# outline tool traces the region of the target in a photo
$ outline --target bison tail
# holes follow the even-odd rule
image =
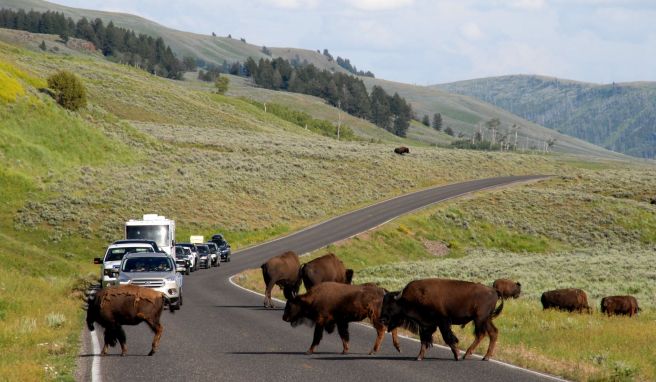
[[[501,313],[503,309],[504,305],[504,301],[502,298],[501,303],[501,304],[496,308],[492,314],[491,319],[493,319],[499,316]]]

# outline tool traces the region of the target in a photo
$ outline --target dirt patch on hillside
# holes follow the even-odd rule
[[[438,257],[443,257],[447,255],[450,251],[448,245],[441,241],[436,241],[425,239],[421,239],[422,243],[428,252],[432,255]]]

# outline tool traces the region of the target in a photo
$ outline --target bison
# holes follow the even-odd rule
[[[347,284],[351,284],[353,273],[353,269],[346,269],[343,263],[336,255],[330,253],[313,260],[303,265],[300,272],[305,287],[308,291],[316,285],[323,282],[332,281]]]
[[[290,299],[298,293],[302,280],[300,274],[300,264],[298,256],[291,250],[280,255],[273,257],[261,266],[264,282],[266,286],[264,302],[264,307],[273,307],[271,296],[271,292],[274,285],[278,285],[282,289],[286,299]]]
[[[409,154],[410,152],[409,148],[404,146],[402,146],[394,149],[394,151],[395,153],[400,155]]]
[[[410,282],[401,292],[395,292],[387,293],[384,297],[380,320],[382,324],[387,325],[390,331],[402,326],[420,335],[421,347],[416,360],[423,360],[428,347],[432,346],[434,332],[439,329],[444,340],[452,350],[456,362],[459,352],[456,345],[459,341],[450,328],[452,324],[464,325],[473,320],[475,329],[475,339],[464,355],[463,360],[472,353],[486,334],[490,337],[489,346],[483,360],[487,360],[493,353],[497,340],[498,330],[491,321],[500,314],[504,305],[503,299],[497,308],[497,303],[500,297],[495,289],[481,284],[464,281],[445,279],[423,279]]]
[[[640,311],[636,298],[632,296],[610,296],[604,297],[601,301],[601,312],[605,313],[609,316],[614,315],[627,315],[631,317],[636,314]]]
[[[575,288],[569,288],[567,289],[561,289],[544,292],[541,297],[541,302],[544,310],[552,308],[572,312],[576,311],[580,313],[584,311],[591,314],[591,309],[588,304],[586,294],[583,290]]]
[[[333,332],[336,326],[343,345],[342,354],[347,354],[349,350],[349,335],[348,326],[349,322],[361,321],[368,317],[378,333],[374,345],[369,354],[374,354],[379,350],[387,327],[379,320],[385,290],[372,284],[358,285],[351,285],[334,282],[325,282],[315,286],[305,294],[297,296],[287,301],[284,312],[283,319],[294,327],[308,319],[315,325],[313,341],[306,354],[312,354],[321,341],[325,329],[329,334]],[[393,343],[396,349],[401,351],[396,329],[392,329],[392,335]]]
[[[164,305],[164,296],[159,292],[148,288],[129,285],[120,286],[111,286],[103,289],[96,293],[95,297],[90,298],[87,310],[86,322],[89,330],[94,331],[94,322],[99,323],[104,329],[104,344],[101,354],[106,356],[109,346],[116,346],[117,339],[121,347],[121,357],[127,353],[126,338],[122,325],[136,325],[145,321],[155,334],[149,356],[153,355],[158,349],[164,326],[159,322]]]
[[[511,298],[515,299],[518,298],[521,292],[521,285],[519,282],[515,282],[511,280],[505,279],[498,279],[493,282],[492,287],[497,290],[500,296],[504,299]]]

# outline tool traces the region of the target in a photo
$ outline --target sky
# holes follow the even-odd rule
[[[199,33],[243,37],[250,43],[272,47],[291,47],[315,50],[328,49],[333,56],[347,58],[360,70],[371,70],[379,78],[423,85],[510,74],[536,74],[597,83],[640,81],[656,81],[656,0],[329,0],[184,0],[50,0],[68,6],[136,14],[172,28]]]

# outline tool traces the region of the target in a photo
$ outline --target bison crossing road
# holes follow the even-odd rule
[[[358,325],[350,325],[349,355],[318,352],[311,356],[304,354],[311,336],[311,331],[291,327],[281,320],[283,311],[263,308],[261,295],[250,293],[234,286],[230,281],[230,276],[247,269],[256,269],[272,256],[291,250],[301,255],[374,227],[400,215],[439,201],[482,189],[542,178],[528,176],[491,178],[433,188],[396,198],[341,216],[286,237],[236,252],[229,267],[219,267],[185,280],[185,308],[173,314],[162,314],[161,319],[166,329],[155,357],[145,356],[152,347],[152,334],[144,325],[123,327],[130,342],[128,357],[86,357],[100,353],[92,350],[90,333],[86,330],[78,380],[123,381],[127,379],[145,381],[179,380],[210,381],[227,379],[257,381],[287,380],[291,381],[376,380],[430,381],[441,380],[472,381],[542,381],[555,379],[545,375],[492,362],[439,362],[453,357],[451,350],[435,347],[424,362],[406,362],[411,359],[404,349],[416,348],[417,343],[401,338],[399,342],[405,353],[397,354],[390,337],[386,335],[378,355],[368,356],[375,334],[368,328]],[[323,338],[319,350],[342,348],[341,338],[332,335]]]

